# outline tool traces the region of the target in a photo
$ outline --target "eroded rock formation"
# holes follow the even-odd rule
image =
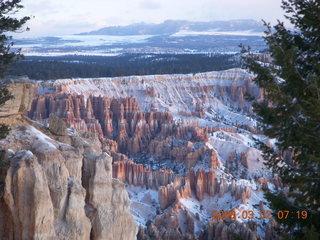
[[[147,223],[147,229],[139,229],[139,239],[148,240],[155,239],[159,240],[162,239],[166,240],[177,239],[186,239],[193,240],[198,239],[194,234],[195,230],[195,226],[194,222],[195,216],[194,216],[177,204],[175,209],[171,209],[162,215],[157,216],[154,222]]]
[[[247,240],[259,238],[255,225],[226,221],[212,223],[206,226],[212,210],[211,200],[221,205],[227,199],[231,201],[229,207],[237,211],[252,202],[252,191],[259,191],[270,184],[281,186],[280,181],[261,178],[257,183],[235,180],[223,168],[218,167],[220,163],[238,163],[241,168],[246,170],[253,161],[244,143],[251,133],[257,133],[252,120],[248,118],[252,113],[252,105],[245,100],[244,95],[254,96],[259,102],[264,100],[264,91],[256,87],[245,72],[239,69],[226,71],[191,75],[149,76],[96,79],[60,80],[38,84],[40,95],[33,101],[31,109],[28,114],[31,118],[46,124],[49,118],[55,116],[61,118],[70,126],[78,130],[82,136],[53,136],[43,127],[42,134],[29,127],[15,129],[10,137],[3,142],[7,148],[12,149],[6,158],[11,164],[10,168],[0,168],[0,175],[8,170],[11,176],[6,179],[5,200],[0,202],[0,239],[34,239],[64,239],[134,239],[136,231],[135,225],[129,210],[129,198],[123,186],[127,185],[133,202],[131,211],[137,221],[148,227],[139,229],[139,239],[230,239],[234,233]],[[242,149],[221,148],[211,141],[217,131],[227,133],[221,135],[221,145],[236,142]],[[272,239],[274,226],[270,223],[266,229],[266,238]],[[38,211],[33,214],[31,209],[25,209],[20,201],[26,201]],[[129,157],[157,170],[153,170],[131,161]],[[267,209],[267,205],[260,201],[258,209]],[[161,166],[167,166],[175,171],[161,170]],[[40,199],[36,203],[36,195],[41,189]],[[46,216],[42,210],[43,206],[48,210]],[[30,223],[24,220],[29,213]],[[31,226],[42,226],[40,230]],[[224,156],[223,149],[229,149]],[[25,183],[20,180],[26,178]]]
[[[29,79],[25,78],[21,78],[19,79],[4,79],[6,80],[1,79],[2,83],[4,81],[7,85],[8,90],[9,90],[14,97],[14,98],[8,101],[2,106],[0,108],[0,115],[1,117],[13,115],[20,114],[24,113],[30,110],[31,106],[33,100],[36,95],[36,88],[35,86]]]
[[[224,194],[229,193],[234,197],[235,201],[240,200],[242,204],[247,204],[247,200],[251,198],[252,190],[250,187],[242,185],[235,180],[232,180],[231,184],[227,184],[226,179],[222,178],[216,178],[214,170],[212,169],[208,172],[202,169],[197,170],[199,171],[190,170],[186,177],[181,177],[177,178],[171,183],[165,186],[161,186],[158,191],[159,201],[161,208],[164,209],[176,202],[181,198],[187,198],[192,196],[192,192],[199,201],[201,201],[204,199],[205,195],[212,197],[216,195],[220,198],[224,196]]]
[[[140,164],[137,164],[131,161],[116,161],[113,165],[113,177],[118,179],[128,184],[136,186],[145,186],[152,189],[157,189],[161,186],[164,186],[170,183],[174,180],[175,176],[171,170],[161,169],[158,171],[152,171]]]
[[[255,223],[254,222],[250,223],[240,223],[236,221],[226,222],[228,221],[211,221],[208,227],[208,235],[207,239],[210,240],[217,239],[226,240],[231,239],[234,237],[240,237],[241,239],[248,240],[260,240],[261,238],[258,234],[256,228],[257,227]]]
[[[42,84],[48,89],[54,89],[55,92],[62,93],[74,93],[86,95],[105,96],[120,98],[124,98],[130,96],[139,96],[139,106],[145,111],[150,111],[153,107],[162,111],[169,108],[172,112],[176,111],[183,112],[190,116],[202,116],[203,112],[203,108],[217,104],[217,100],[226,103],[230,103],[234,108],[238,108],[246,111],[250,111],[251,104],[244,100],[245,95],[253,96],[262,101],[264,97],[263,93],[259,91],[258,87],[251,81],[252,75],[241,69],[237,68],[224,71],[190,74],[155,75],[153,76],[135,76],[108,78],[92,79],[59,80],[52,84],[48,83]]]
[[[91,96],[86,99],[82,96],[78,95],[73,95],[59,94],[57,95],[50,95],[40,96],[33,102],[32,107],[28,115],[35,120],[46,120],[52,115],[62,118],[72,127],[84,131],[89,131],[98,135],[103,143],[103,148],[108,151],[119,152],[123,154],[136,155],[145,151],[158,158],[169,158],[173,159],[177,162],[184,162],[187,169],[195,166],[197,162],[205,159],[209,162],[210,166],[214,168],[218,166],[217,153],[212,149],[210,149],[203,143],[208,141],[208,128],[200,127],[197,125],[182,125],[174,122],[171,114],[167,112],[141,112],[135,98],[122,98],[118,99],[103,97],[95,97]],[[122,156],[116,156],[117,160]]]
[[[110,156],[101,152],[101,146],[97,145],[97,140],[91,136],[81,137],[74,135],[59,137],[60,141],[53,140],[54,136],[47,135],[30,125],[15,126],[6,139],[0,141],[1,146],[11,150],[8,159],[10,166],[6,175],[3,199],[0,200],[0,239],[18,240],[33,239],[72,239],[76,240],[81,239],[116,239],[136,239],[136,225],[129,210],[130,200],[123,184],[117,180],[112,178],[112,160]]]

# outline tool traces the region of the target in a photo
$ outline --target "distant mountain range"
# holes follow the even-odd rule
[[[242,19],[240,20],[221,21],[201,22],[196,22],[181,20],[167,20],[162,23],[158,24],[143,23],[138,23],[125,26],[114,26],[102,28],[101,29],[89,32],[81,33],[78,35],[112,35],[117,36],[140,35],[171,35],[182,31],[186,32],[239,32],[262,33],[266,28],[259,22],[254,20],[248,19]]]
[[[182,53],[186,54],[205,53],[232,53],[239,52],[239,44],[250,46],[257,51],[264,50],[266,47],[262,37],[265,27],[260,23],[254,20],[237,20],[225,21],[203,22],[196,22],[177,20],[167,20],[162,23],[156,24],[138,23],[125,26],[117,26],[107,27],[94,31],[72,35],[27,39],[17,39],[15,47],[22,48],[25,55],[38,56],[90,55],[109,56],[114,54],[139,53],[152,53],[173,54]]]

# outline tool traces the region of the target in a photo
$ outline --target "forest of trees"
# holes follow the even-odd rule
[[[140,54],[127,54],[123,55],[105,57],[99,56],[72,56],[50,57],[28,57],[12,66],[9,74],[17,76],[26,75],[31,79],[38,80],[46,80],[64,78],[80,77],[84,78],[95,77],[110,77],[136,75],[169,74],[206,72],[207,71],[223,70],[240,66],[238,55],[233,55],[217,54],[213,55],[195,54],[154,54],[150,55]]]

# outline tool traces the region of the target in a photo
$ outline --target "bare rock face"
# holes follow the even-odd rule
[[[33,239],[77,240],[102,239],[136,239],[136,225],[129,210],[130,200],[123,184],[117,180],[112,178],[112,160],[110,156],[101,152],[101,147],[92,136],[82,137],[76,135],[66,136],[60,139],[71,144],[58,142],[32,126],[15,126],[7,138],[0,141],[1,146],[17,151],[9,156],[10,165],[6,177],[4,195],[0,202],[0,239],[18,240]],[[6,222],[1,221],[6,218]]]
[[[174,203],[181,198],[187,198],[192,196],[192,193],[194,193],[197,199],[200,201],[204,199],[204,195],[207,194],[212,197],[215,194],[216,184],[215,172],[212,168],[209,172],[205,172],[203,169],[199,169],[196,173],[194,170],[190,170],[186,177],[178,177],[171,183],[165,186],[160,187],[158,191],[159,201],[161,209],[165,209],[169,206]]]
[[[65,122],[61,119],[57,117],[53,116],[51,116],[49,120],[49,130],[53,133],[57,135],[59,135],[63,136],[67,134],[67,126]]]
[[[156,217],[155,222],[153,226],[154,230],[157,234],[161,236],[161,239],[167,239],[165,240],[176,239],[195,239],[194,232],[194,220],[188,212],[183,209],[180,209],[178,205],[176,209],[171,209],[162,215]],[[148,228],[149,230],[149,225]]]
[[[66,200],[67,204],[64,215],[61,222],[58,227],[57,233],[58,235],[58,239],[62,239],[66,240],[71,239],[78,239],[85,240],[90,239],[90,233],[92,224],[85,214],[85,200],[84,202],[86,192],[81,185],[79,179],[70,177],[68,183],[68,195]]]
[[[32,102],[35,96],[36,88],[34,84],[33,85],[29,79],[20,78],[22,79],[16,79],[13,81],[8,80],[7,88],[11,93],[14,97],[14,98],[8,101],[2,106],[0,108],[0,116],[2,117],[11,115],[20,114],[24,113],[30,110]]]
[[[85,100],[84,96],[74,95],[59,94],[57,95],[50,95],[40,96],[33,101],[32,107],[28,115],[33,119],[37,120],[46,119],[52,114],[64,119],[70,126],[83,131],[90,131],[95,133],[100,137],[116,140],[120,148],[134,154],[143,146],[140,139],[144,136],[148,137],[157,133],[161,124],[172,120],[171,114],[156,112],[144,113],[140,112],[136,99],[132,98],[124,98],[116,99],[104,97],[90,97]],[[129,136],[137,136],[137,138],[129,138]],[[138,143],[138,145],[133,145],[133,143]]]
[[[202,201],[206,195],[213,197],[216,195],[220,198],[224,196],[224,194],[229,193],[234,197],[235,201],[240,200],[242,204],[247,204],[247,200],[251,198],[252,193],[252,189],[248,186],[244,186],[240,184],[235,180],[232,181],[232,184],[228,185],[226,179],[220,178],[216,178],[214,169],[210,169],[208,172],[202,169],[199,169],[195,172],[192,168],[185,177],[176,177],[174,181],[169,184],[165,186],[161,186],[158,191],[159,202],[161,209],[166,209],[171,205],[175,203],[181,198],[186,198],[191,197],[193,193],[197,199],[197,200]]]
[[[136,186],[145,186],[152,189],[158,189],[158,187],[167,185],[173,181],[175,177],[173,172],[171,170],[161,169],[158,171],[152,171],[140,164],[137,164],[131,161],[115,161],[113,164],[113,177],[118,179],[125,183]]]
[[[247,161],[248,157],[248,153],[246,152],[242,152],[240,157],[240,161],[243,165],[244,166],[247,168],[248,168],[248,159]]]
[[[149,239],[147,240],[156,239],[164,239],[168,240],[175,239],[189,239],[187,240],[203,239],[202,237],[198,238],[195,234],[195,221],[196,217],[194,214],[190,213],[184,208],[180,204],[175,204],[175,206],[167,211],[161,215],[157,216],[154,222],[147,222],[147,229],[140,229],[139,236],[142,237],[137,239]]]
[[[55,239],[56,235],[52,227],[54,224],[54,210],[52,202],[50,198],[50,193],[46,176],[44,171],[38,162],[36,157],[29,151],[20,151],[14,156],[6,178],[4,200],[12,217],[10,226],[14,229],[7,230],[7,232],[12,232],[12,235],[7,237],[13,239]],[[0,232],[6,232],[5,229]]]
[[[184,197],[184,198],[191,197],[192,195],[190,184],[186,178],[182,177],[178,177],[171,183],[165,186],[160,187],[158,191],[159,202],[160,204],[161,209],[165,209],[169,206],[174,203],[181,198]]]
[[[212,168],[209,172],[205,172],[203,169],[199,169],[196,173],[192,170],[189,172],[188,177],[190,180],[191,185],[191,189],[195,192],[197,199],[201,201],[202,200],[204,199],[204,195],[207,194],[212,197],[215,193],[216,183],[215,173],[213,169]]]
[[[50,187],[44,170],[38,162],[38,158],[29,151],[22,150],[16,153],[11,161],[11,165],[6,178],[6,186],[4,196],[4,204],[8,213],[12,217],[9,221],[8,225],[4,226],[3,233],[9,235],[5,235],[0,239],[81,239],[85,240],[90,238],[91,224],[84,211],[85,201],[85,191],[78,179],[72,177],[68,179],[68,185],[67,196],[63,197],[64,203],[62,209],[54,209],[53,198],[59,203],[58,198],[61,193],[54,193]],[[58,194],[54,198],[53,194]]]
[[[118,152],[118,145],[116,141],[109,139],[103,138],[102,140],[101,138],[102,146],[103,144],[102,149],[108,152]]]
[[[211,149],[206,145],[202,143],[203,144],[195,144],[190,141],[181,141],[177,143],[176,138],[168,137],[164,139],[155,139],[150,141],[149,147],[149,151],[153,156],[161,158],[169,158],[174,159],[177,163],[183,162],[186,168],[190,169],[196,165],[200,161],[207,159],[211,168],[216,168],[219,164],[217,156],[217,152],[215,150]],[[207,134],[203,132],[204,136]]]
[[[117,239],[121,240],[130,239],[135,239],[136,231],[136,227],[129,210],[130,200],[127,192],[125,191],[124,184],[117,180],[112,178],[112,158],[105,153],[103,153],[88,164],[90,164],[90,174],[88,194],[89,194],[89,205],[87,211],[92,223],[93,229],[92,235],[94,240],[111,239]]]

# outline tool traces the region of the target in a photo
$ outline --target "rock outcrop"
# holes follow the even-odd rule
[[[176,202],[181,198],[185,198],[192,197],[192,193],[194,193],[196,197],[199,201],[203,200],[205,193],[213,197],[216,191],[216,186],[215,184],[216,180],[214,171],[212,169],[208,172],[205,172],[202,168],[196,172],[192,170],[188,173],[186,177],[179,177],[175,179],[175,181],[165,186],[160,187],[158,192],[160,207],[163,209],[165,209],[172,204]]]
[[[8,101],[2,106],[0,108],[0,117],[2,117],[24,113],[30,110],[31,106],[33,100],[36,95],[36,87],[29,79],[25,78],[19,78],[21,79],[17,79],[11,80],[13,79],[0,80],[5,82],[7,87],[10,92],[14,97],[14,98]]]
[[[199,171],[190,170],[186,176],[187,177],[180,177],[176,178],[173,182],[165,186],[161,186],[158,191],[159,201],[161,209],[165,209],[169,206],[177,202],[181,198],[187,198],[192,196],[193,192],[197,200],[202,201],[206,195],[213,197],[216,195],[220,198],[224,196],[224,194],[229,193],[234,197],[235,201],[240,200],[242,204],[247,204],[247,200],[251,198],[252,190],[249,186],[245,186],[241,184],[235,180],[232,180],[231,184],[227,184],[226,179],[222,178],[217,178],[213,169],[207,172],[202,169],[197,170]]]
[[[217,153],[214,149],[210,149],[204,142],[199,143],[199,142],[194,143],[190,141],[186,140],[178,140],[172,137],[166,137],[168,138],[156,139],[152,140],[149,145],[149,153],[154,156],[161,159],[167,159],[165,158],[174,159],[178,163],[183,162],[186,168],[190,169],[200,162],[207,162],[210,168],[216,168],[219,164],[218,160]],[[206,137],[206,134],[201,135]]]
[[[93,229],[92,232],[93,238],[98,240],[111,239],[136,239],[135,224],[132,220],[132,216],[129,209],[130,202],[128,194],[125,190],[123,183],[116,179],[112,179],[112,158],[105,153],[92,159],[87,159],[85,166],[89,166],[89,175],[90,173],[89,183],[87,191],[88,195],[88,202],[87,211],[88,215],[91,220]]]
[[[161,209],[165,209],[167,208],[181,198],[185,198],[193,196],[192,195],[192,193],[189,180],[183,177],[179,177],[175,179],[175,181],[165,186],[160,187],[158,191],[159,202]]]
[[[101,152],[101,144],[97,146],[97,141],[91,136],[83,137],[72,135],[61,137],[50,135],[45,129],[41,131],[30,125],[15,126],[6,139],[0,141],[1,146],[10,149],[11,154],[8,158],[10,165],[6,176],[4,194],[0,202],[0,239],[18,240],[31,239],[75,239],[92,239],[96,240],[109,239],[136,239],[136,226],[129,209],[130,201],[123,184],[116,179],[112,179],[112,160],[110,156]],[[60,141],[53,139],[58,137]]]
[[[12,164],[7,175],[5,184],[4,203],[6,206],[10,216],[11,224],[12,229],[2,229],[1,232],[8,235],[1,238],[16,239],[33,239],[37,236],[38,239],[54,239],[56,235],[52,227],[54,224],[54,208],[50,196],[50,192],[45,172],[38,162],[37,158],[29,151],[18,151],[12,160]]]
[[[194,234],[195,225],[194,222],[195,216],[179,206],[177,204],[175,209],[171,209],[165,213],[156,217],[155,221],[148,223],[146,229],[140,229],[139,231],[140,239],[150,240],[153,239],[161,240],[182,239],[186,239],[193,240],[198,239]]]
[[[161,186],[164,186],[174,181],[175,175],[171,170],[161,169],[157,171],[152,171],[140,164],[137,164],[131,161],[116,161],[113,165],[113,177],[118,179],[127,184],[137,186],[145,186],[152,189],[157,189]]]
[[[206,172],[202,169],[199,169],[196,173],[192,170],[189,172],[188,177],[190,182],[191,188],[195,193],[198,200],[202,201],[204,198],[204,194],[207,194],[212,197],[214,196],[216,188],[216,180],[215,173],[212,169],[208,172]]]

